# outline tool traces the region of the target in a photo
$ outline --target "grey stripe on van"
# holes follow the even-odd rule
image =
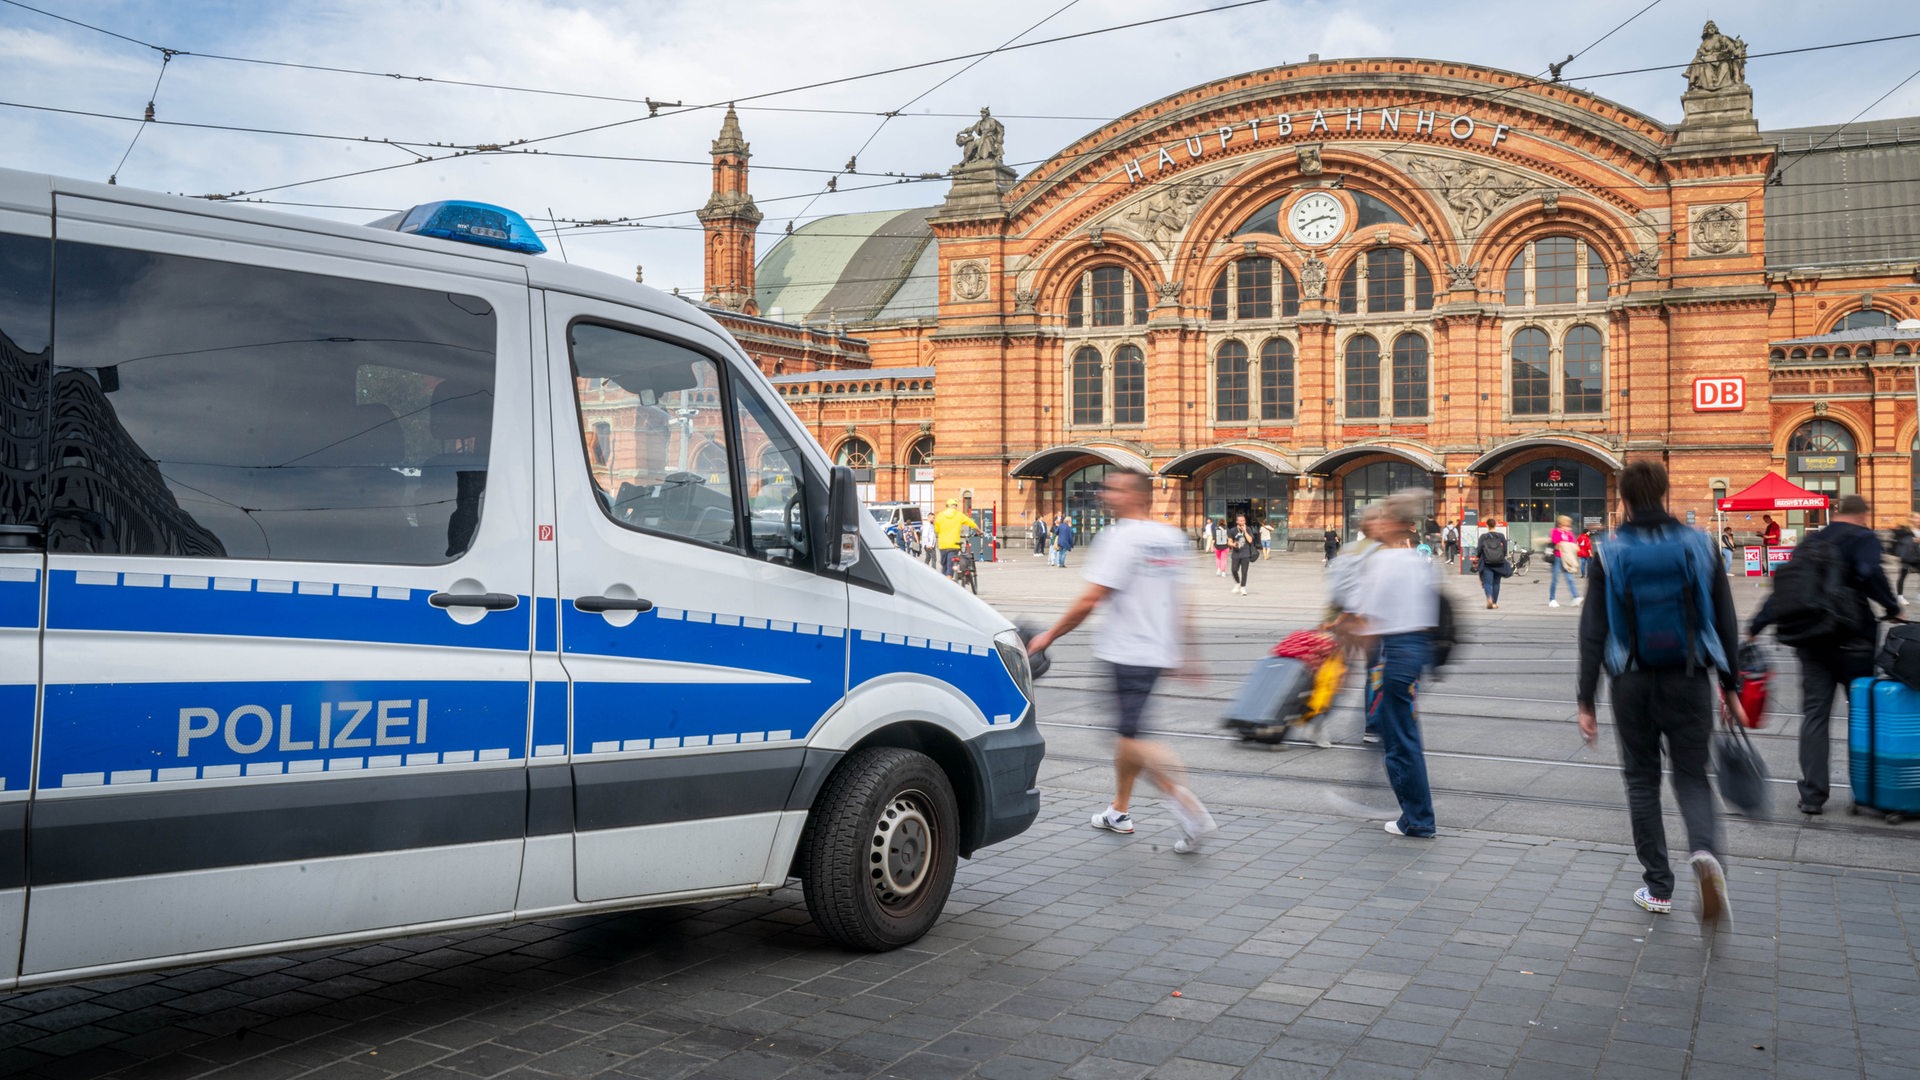
[[[19,801],[0,805],[0,889],[20,888],[26,884],[26,834],[27,802]]]
[[[809,753],[799,746],[773,749],[579,763],[575,765],[577,829],[586,831],[786,810]]]

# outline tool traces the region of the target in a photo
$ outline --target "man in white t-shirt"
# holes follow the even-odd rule
[[[1117,469],[1106,474],[1100,495],[1115,521],[1099,533],[1084,574],[1090,584],[1054,626],[1031,639],[1028,652],[1037,655],[1104,605],[1107,613],[1096,635],[1092,653],[1111,669],[1117,707],[1116,796],[1109,807],[1091,818],[1093,827],[1125,834],[1135,831],[1129,808],[1133,783],[1142,773],[1168,796],[1182,835],[1173,848],[1182,854],[1197,851],[1202,837],[1218,828],[1205,807],[1179,780],[1181,762],[1170,750],[1143,740],[1141,721],[1154,684],[1168,671],[1182,668],[1188,624],[1183,590],[1191,547],[1179,529],[1151,520],[1151,485],[1145,473]]]

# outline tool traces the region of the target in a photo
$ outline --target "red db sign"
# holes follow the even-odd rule
[[[1713,377],[1709,378],[1698,378],[1693,381],[1693,407],[1695,411],[1741,411],[1744,407],[1744,377]]]

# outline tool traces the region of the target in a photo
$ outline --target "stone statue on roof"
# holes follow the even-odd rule
[[[1685,73],[1689,90],[1712,92],[1738,88],[1745,85],[1744,74],[1748,46],[1742,39],[1722,34],[1713,21],[1708,19],[1703,28],[1701,44]]]
[[[980,120],[956,134],[956,144],[962,148],[963,156],[959,167],[963,168],[982,163],[997,166],[1003,165],[1005,126],[991,116],[989,108],[983,106],[980,110]]]

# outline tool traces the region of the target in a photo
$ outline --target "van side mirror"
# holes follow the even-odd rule
[[[850,570],[860,559],[859,524],[860,508],[856,481],[850,466],[834,465],[830,474],[827,514],[828,568],[842,572]]]

